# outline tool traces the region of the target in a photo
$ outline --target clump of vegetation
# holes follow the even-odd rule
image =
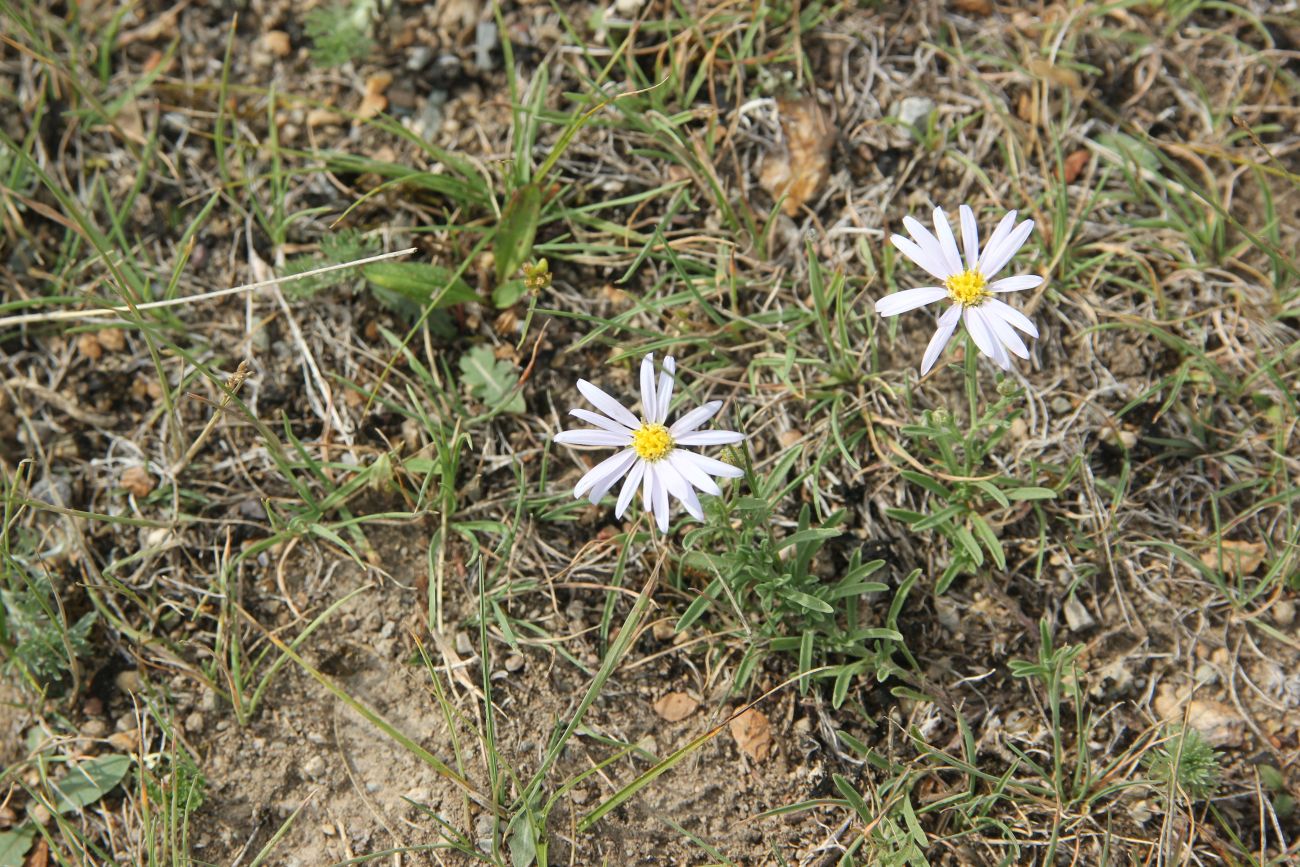
[[[75,661],[91,653],[90,633],[95,621],[95,612],[88,612],[73,623],[68,623],[66,613],[58,603],[50,579],[27,558],[10,551],[0,552],[0,650],[8,666],[16,667],[28,683],[37,690],[58,690],[65,686]]]
[[[312,42],[311,55],[313,62],[322,67],[334,67],[364,58],[372,49],[371,27],[374,11],[374,0],[355,0],[350,3],[333,3],[310,10],[305,17],[305,30]]]
[[[1176,787],[1194,800],[1202,800],[1212,796],[1218,787],[1220,772],[1219,758],[1215,750],[1196,729],[1175,727],[1169,730],[1165,742],[1150,752],[1146,758],[1147,769],[1153,779],[1159,781],[1165,788]]]

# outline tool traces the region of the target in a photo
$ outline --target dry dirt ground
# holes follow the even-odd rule
[[[1297,857],[1300,721],[1297,251],[1300,247],[1300,26],[1295,3],[675,2],[359,2],[321,31],[311,3],[0,3],[0,468],[4,475],[0,720],[0,863],[401,864],[529,863],[523,816],[533,816],[551,864],[1284,864]],[[793,534],[802,508],[838,529],[808,567],[825,584],[871,559],[887,589],[861,596],[861,623],[902,637],[862,642],[858,676],[798,683],[799,645],[770,645],[769,612],[749,584],[682,629],[673,628],[750,536],[694,536],[685,522],[666,541],[569,496],[589,457],[552,445],[584,377],[630,399],[643,353],[674,353],[690,400],[726,400],[719,425],[745,430],[756,473],[773,475],[771,527]],[[1038,226],[1018,265],[1048,282],[1018,301],[1042,332],[1002,392],[981,366],[981,401],[1007,397],[990,454],[957,475],[922,428],[969,412],[960,363],[915,375],[933,323],[919,312],[884,324],[871,302],[921,278],[887,243],[904,216],[964,202],[988,216],[1017,207]],[[935,488],[998,478],[1054,493],[1001,505],[970,490],[1004,553],[940,580],[963,551],[958,532],[904,518],[946,508]],[[355,271],[198,301],[198,294],[404,247],[466,293],[443,305]],[[545,255],[552,281],[526,292],[495,271],[525,187],[541,204],[528,264]],[[114,755],[130,761],[74,806],[58,799],[77,769]],[[1161,768],[1212,747],[1212,784]],[[91,320],[90,308],[174,298],[187,303]],[[484,346],[507,385],[477,384],[467,362]],[[583,820],[636,780],[646,783],[588,827]],[[817,667],[859,659],[815,646]],[[220,388],[243,362],[236,400]]]

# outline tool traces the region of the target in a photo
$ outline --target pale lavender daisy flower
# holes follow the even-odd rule
[[[626,476],[616,503],[615,518],[621,518],[640,486],[644,510],[653,514],[660,532],[668,532],[670,493],[695,519],[705,519],[695,490],[718,496],[722,492],[712,477],[742,477],[740,468],[683,448],[689,446],[730,445],[744,440],[743,433],[721,430],[701,431],[697,429],[717,413],[723,402],[713,400],[685,414],[670,426],[665,423],[674,387],[675,362],[671,356],[666,356],[656,385],[652,353],[644,358],[640,371],[641,419],[612,397],[586,380],[578,380],[577,389],[600,413],[578,408],[569,413],[595,426],[591,429],[567,430],[557,434],[554,441],[571,446],[613,447],[622,449],[586,473],[574,488],[575,498],[587,496],[594,505],[622,478]]]
[[[980,351],[1004,369],[1011,368],[1010,352],[1027,360],[1029,351],[1016,330],[1037,338],[1037,327],[1022,313],[992,295],[1035,288],[1044,281],[1040,276],[1026,275],[992,279],[1015,255],[1035,227],[1031,219],[1015,225],[1016,211],[1007,213],[994,230],[982,253],[979,249],[977,224],[971,208],[964,204],[959,208],[961,233],[965,255],[964,264],[946,214],[937,207],[933,214],[935,233],[910,216],[903,219],[911,239],[895,234],[889,239],[901,253],[941,282],[940,286],[923,287],[897,292],[876,301],[875,309],[881,316],[892,316],[947,298],[953,305],[939,317],[938,326],[922,358],[921,375],[928,373],[952,336],[960,318]]]

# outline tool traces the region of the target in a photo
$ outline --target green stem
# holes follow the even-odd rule
[[[978,424],[978,350],[973,339],[968,333],[964,333],[965,341],[965,365],[966,391],[968,403],[969,415],[967,440],[965,444],[964,457],[966,464],[966,474],[970,475],[972,471],[971,462],[971,456],[974,451],[975,440]]]

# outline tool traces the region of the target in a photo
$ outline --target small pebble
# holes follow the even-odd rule
[[[467,633],[463,631],[455,633],[455,648],[458,654],[465,656],[471,656],[474,652],[474,648]]]
[[[314,755],[305,762],[302,767],[305,774],[314,779],[319,778],[326,772],[326,764],[324,759],[318,755]]]
[[[525,660],[523,656],[519,654],[513,654],[505,659],[505,667],[508,672],[516,672],[524,667]]]
[[[203,731],[205,724],[205,718],[203,713],[196,710],[186,716],[183,724],[186,732],[192,734],[197,734]]]
[[[1272,616],[1275,623],[1281,627],[1288,627],[1295,621],[1296,608],[1295,603],[1289,600],[1279,600],[1272,606]]]
[[[117,732],[107,738],[109,742],[116,751],[123,753],[130,753],[137,750],[139,742],[139,728],[124,732]]]
[[[96,738],[102,737],[107,733],[108,729],[107,723],[101,719],[89,719],[82,725],[81,732],[84,736]]]
[[[142,680],[137,670],[131,669],[120,671],[115,678],[115,684],[120,691],[134,693],[139,691],[142,687]]]

